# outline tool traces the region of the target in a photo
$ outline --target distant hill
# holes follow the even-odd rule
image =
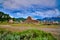
[[[38,21],[42,21],[42,19],[37,19]]]
[[[52,18],[46,17],[48,18],[44,18],[43,20],[52,21],[59,21],[60,23],[60,17],[50,17]]]
[[[23,18],[15,18],[16,20],[14,21],[25,21],[27,19]]]
[[[43,21],[45,20],[46,21],[56,21],[60,22],[60,17],[46,17],[42,19],[38,19],[36,20]]]

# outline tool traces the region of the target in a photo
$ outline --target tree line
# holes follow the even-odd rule
[[[21,21],[22,20],[23,21],[27,19],[21,18],[12,18],[8,15],[10,14],[5,14],[4,12],[0,12],[0,22],[9,21],[11,19],[14,21]]]
[[[8,20],[12,18],[8,15],[10,14],[5,14],[4,12],[0,12],[0,20],[1,22],[5,21],[9,21]]]

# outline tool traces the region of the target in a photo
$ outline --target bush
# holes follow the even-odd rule
[[[0,40],[57,40],[49,33],[47,33],[43,31],[37,30],[29,30],[21,32],[14,32],[1,30],[0,33]]]

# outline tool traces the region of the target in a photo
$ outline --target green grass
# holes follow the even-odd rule
[[[1,39],[6,40],[57,40],[49,33],[47,33],[43,31],[37,30],[33,29],[35,30],[29,29],[31,30],[26,30],[22,32],[13,32],[2,29],[0,29],[0,40],[3,40]]]
[[[0,22],[0,25],[5,25],[9,23],[6,22]]]

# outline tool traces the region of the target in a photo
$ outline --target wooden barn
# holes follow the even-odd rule
[[[35,24],[40,22],[37,20],[33,20],[29,15],[28,18],[23,22],[26,23],[35,23]]]

